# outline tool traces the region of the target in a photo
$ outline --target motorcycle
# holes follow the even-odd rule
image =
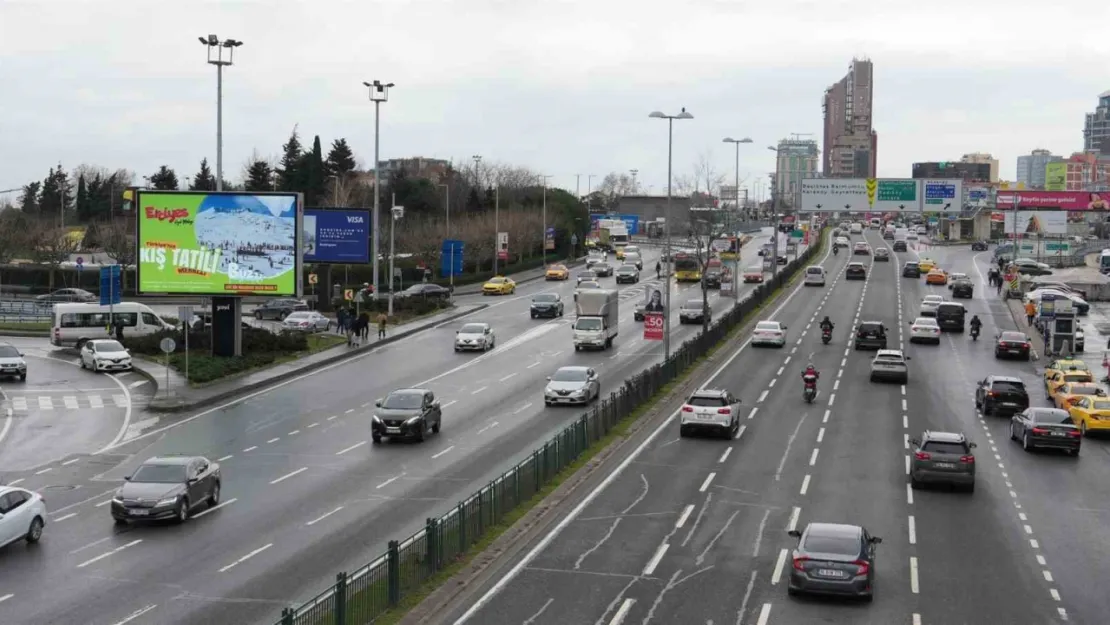
[[[817,393],[817,378],[814,376],[803,376],[804,384],[803,397],[806,403],[811,403],[815,400]]]
[[[821,339],[823,344],[829,344],[831,340],[831,329],[822,329],[822,334]]]
[[[970,335],[973,341],[977,341],[980,332],[978,328],[973,326],[970,330]]]
[[[838,245],[834,245],[833,252],[834,256],[837,256],[838,254],[839,247]]]

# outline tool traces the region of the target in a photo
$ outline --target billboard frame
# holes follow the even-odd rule
[[[136,189],[134,196],[135,219],[134,230],[136,252],[135,263],[135,295],[160,295],[184,297],[287,297],[302,298],[304,291],[302,233],[304,202],[303,193],[295,192],[264,191],[258,192],[236,191],[192,191],[145,189]],[[182,292],[148,291],[142,289],[142,224],[145,211],[142,200],[143,195],[165,195],[188,196],[205,195],[293,196],[296,208],[294,219],[294,293],[288,294],[269,291],[256,293],[252,291],[220,292],[203,291],[195,292]]]
[[[307,260],[301,250],[302,262],[306,264],[319,265],[359,265],[370,264],[372,260],[372,240],[373,234],[371,221],[372,217],[372,209],[336,207],[305,207],[300,210],[300,226],[297,234],[301,239],[297,246],[304,246],[304,222],[310,212],[319,213],[358,213],[363,214],[366,225],[367,237],[365,255],[366,261],[318,260]]]
[[[808,213],[816,212],[827,213],[850,212],[850,213],[922,211],[924,186],[922,179],[904,178],[804,178],[801,182],[800,194],[801,198],[801,205],[798,211]],[[849,187],[857,187],[855,198],[847,200],[849,208],[844,207],[845,200],[814,199],[815,192],[807,193],[806,186],[842,186],[846,192]],[[912,183],[915,200],[881,200],[877,198],[882,183]]]

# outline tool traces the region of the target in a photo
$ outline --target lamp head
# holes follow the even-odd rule
[[[214,34],[209,34],[207,37],[207,45],[214,46],[219,44],[218,36]]]
[[[649,118],[666,118],[666,115],[664,114],[660,111],[654,111],[649,114]]]
[[[404,206],[392,206],[391,210],[394,220],[398,220],[402,218],[404,214]]]

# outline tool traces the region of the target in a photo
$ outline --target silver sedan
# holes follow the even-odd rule
[[[294,312],[288,315],[283,321],[281,326],[283,330],[287,330],[307,332],[326,331],[330,326],[331,320],[317,311],[304,311],[302,312]]]

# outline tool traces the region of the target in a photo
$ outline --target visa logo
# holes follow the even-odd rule
[[[361,216],[347,216],[347,220],[349,224],[363,224],[365,219]]]

